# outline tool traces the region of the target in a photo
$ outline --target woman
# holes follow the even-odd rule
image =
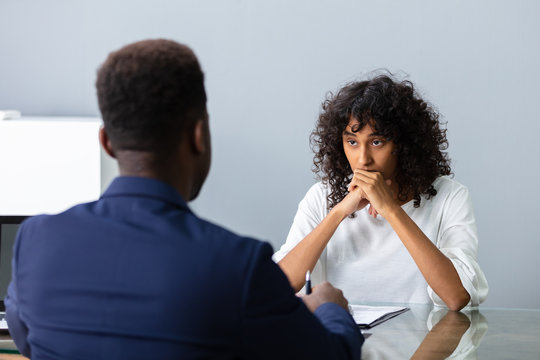
[[[447,144],[445,130],[440,127],[438,114],[416,94],[410,81],[397,82],[385,74],[369,80],[351,83],[326,100],[311,139],[315,152],[314,165],[322,180],[311,188],[301,202],[286,242],[274,256],[297,292],[303,287],[307,269],[313,272],[312,282],[329,281],[342,290],[346,297],[355,302],[390,302],[433,303],[447,306],[452,310],[459,310],[468,304],[477,305],[486,298],[488,290],[487,282],[476,260],[478,242],[474,215],[467,188],[446,176],[452,174],[446,152]]]

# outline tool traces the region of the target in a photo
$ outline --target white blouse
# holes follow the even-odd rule
[[[328,281],[342,290],[349,301],[357,303],[379,303],[383,302],[404,303],[432,303],[445,307],[444,303],[428,285],[414,261],[401,241],[387,221],[379,214],[375,220],[368,214],[368,207],[365,208],[355,213],[355,218],[346,218],[339,226],[327,245],[316,265],[312,275],[312,284]],[[433,184],[438,193],[428,201],[423,197],[419,208],[414,208],[412,200],[401,207],[437,247],[444,254],[452,261],[463,285],[471,297],[470,305],[477,305],[485,300],[488,292],[488,285],[485,277],[477,262],[478,241],[476,224],[468,189],[454,180],[441,176]],[[319,224],[328,213],[327,202],[328,188],[320,182],[311,187],[301,202],[286,241],[279,251],[274,254],[274,261],[278,262]]]

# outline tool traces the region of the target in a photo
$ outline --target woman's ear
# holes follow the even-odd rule
[[[112,145],[107,135],[103,126],[102,126],[99,131],[99,140],[102,147],[107,154],[113,158],[115,158],[115,155],[113,150]]]

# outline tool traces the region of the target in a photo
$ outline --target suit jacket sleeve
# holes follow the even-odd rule
[[[336,304],[328,303],[321,306],[312,314],[304,304],[302,300],[295,295],[286,277],[279,267],[272,260],[272,247],[266,243],[262,243],[255,250],[251,257],[244,293],[243,336],[243,348],[247,358],[270,359],[360,359],[360,349],[363,342],[363,338],[356,324],[348,312]]]

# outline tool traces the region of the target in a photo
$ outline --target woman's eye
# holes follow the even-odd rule
[[[383,141],[379,140],[373,140],[372,143],[372,145],[376,146],[380,146],[383,145]]]
[[[346,141],[350,144],[348,145],[354,146],[358,143],[354,140],[348,140]]]

